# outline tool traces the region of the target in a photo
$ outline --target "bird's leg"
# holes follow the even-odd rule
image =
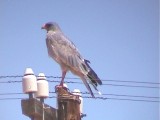
[[[60,86],[64,87],[63,86],[64,80],[66,73],[66,71],[63,71],[62,74],[62,80],[61,78]]]

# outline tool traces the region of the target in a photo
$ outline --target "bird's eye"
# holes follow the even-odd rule
[[[50,24],[46,24],[46,26],[48,29],[51,25]]]
[[[54,24],[51,23],[47,23],[46,26],[47,27],[49,28],[50,27]]]

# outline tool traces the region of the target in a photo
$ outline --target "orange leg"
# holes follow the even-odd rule
[[[62,74],[62,80],[61,78],[60,86],[64,87],[63,86],[64,80],[66,73],[66,71],[63,71]]]

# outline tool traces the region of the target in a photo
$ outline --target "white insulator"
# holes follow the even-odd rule
[[[44,73],[39,73],[38,77],[37,78],[37,85],[38,91],[36,93],[36,97],[39,98],[47,98],[49,95],[49,88],[48,81],[47,81],[45,76]]]
[[[74,89],[73,93],[74,95],[78,95],[81,102],[80,105],[80,114],[84,113],[83,112],[83,99],[81,95],[81,93],[79,89]]]
[[[74,95],[78,95],[81,96],[81,93],[79,89],[74,89],[73,92]]]
[[[36,77],[33,72],[31,68],[26,68],[24,75],[22,79],[23,92],[26,93],[33,93],[37,91],[37,82]]]

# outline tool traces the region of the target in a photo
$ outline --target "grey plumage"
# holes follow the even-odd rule
[[[80,77],[92,96],[93,98],[94,96],[94,95],[89,85],[90,82],[97,91],[98,91],[97,87],[98,83],[100,86],[102,83],[98,76],[97,75],[89,65],[89,61],[83,58],[76,47],[75,46],[63,33],[57,23],[53,22],[48,22],[42,26],[42,29],[46,29],[47,31],[46,39],[46,43],[48,51],[49,56],[55,60],[60,66],[62,70],[62,79],[60,85],[63,86],[63,82],[67,71],[71,71],[74,74]]]

